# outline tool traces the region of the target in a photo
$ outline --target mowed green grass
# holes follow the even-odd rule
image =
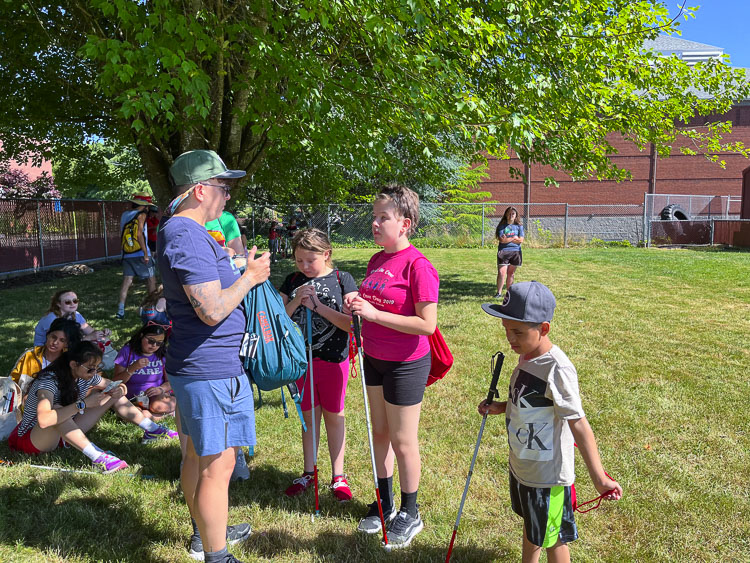
[[[747,404],[750,390],[750,253],[628,249],[527,249],[517,280],[541,280],[555,292],[558,304],[551,336],[577,366],[584,408],[600,444],[605,469],[624,486],[624,499],[577,518],[580,538],[571,548],[575,561],[750,561],[750,442]],[[475,406],[488,393],[490,357],[498,349],[508,354],[502,377],[504,388],[517,359],[507,346],[500,321],[481,312],[480,305],[494,293],[495,261],[493,250],[429,250],[425,251],[441,275],[440,327],[455,354],[456,365],[446,378],[426,391],[420,432],[423,469],[419,500],[426,527],[407,551],[385,554],[377,537],[358,536],[355,525],[374,495],[359,378],[351,380],[347,400],[347,470],[355,499],[347,505],[335,504],[328,490],[321,488],[321,515],[312,521],[313,494],[290,500],[281,493],[302,468],[299,424],[295,414],[284,420],[278,393],[264,393],[264,406],[256,412],[258,442],[249,481],[230,486],[230,522],[250,521],[255,531],[248,541],[231,549],[242,561],[444,561],[480,422]],[[14,461],[14,466],[0,466],[0,561],[189,561],[186,548],[191,526],[178,484],[178,444],[139,445],[140,430],[108,416],[91,434],[96,443],[119,454],[150,480],[124,475],[102,476],[31,469],[27,462],[88,470],[88,461],[76,450],[61,450],[30,461],[0,445],[0,459]],[[507,447],[503,417],[488,419],[454,551],[453,561],[517,561],[521,553],[521,520],[509,509]],[[112,319],[120,277],[117,268],[104,268],[91,275],[0,291],[0,372],[7,373],[16,357],[31,341],[35,324],[45,311],[52,291],[60,286],[74,288],[82,300],[80,310],[95,327],[112,326],[118,346],[139,323],[133,308],[119,325]],[[336,265],[361,279],[372,250],[335,250]],[[596,496],[580,456],[576,453],[580,499]],[[318,458],[322,485],[330,479],[330,460],[323,440]],[[293,266],[287,259],[274,267],[277,286]]]

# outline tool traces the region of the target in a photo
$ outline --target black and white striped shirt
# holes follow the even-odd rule
[[[30,387],[29,392],[24,405],[24,413],[18,431],[18,436],[23,436],[35,426],[37,422],[37,411],[39,400],[37,394],[39,390],[43,389],[53,393],[53,405],[61,405],[60,391],[58,387],[57,379],[53,377],[42,376],[35,378]],[[76,386],[78,391],[76,401],[83,400],[86,396],[90,388],[99,384],[102,380],[101,376],[97,372],[91,380],[76,379]]]

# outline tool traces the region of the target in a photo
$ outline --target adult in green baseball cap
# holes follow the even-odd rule
[[[196,150],[179,155],[169,171],[177,196],[170,205],[157,236],[157,257],[173,329],[166,355],[166,371],[177,401],[179,429],[185,440],[181,478],[183,493],[193,520],[193,533],[190,543],[190,556],[207,561],[233,562],[237,560],[227,551],[227,545],[241,541],[251,533],[249,523],[227,526],[229,481],[240,447],[255,445],[255,422],[252,390],[239,359],[239,350],[245,327],[245,318],[241,303],[252,287],[267,280],[270,273],[270,256],[267,252],[255,260],[256,246],[249,251],[247,266],[243,274],[205,228],[207,222],[220,217],[235,181],[246,174],[241,170],[229,170],[214,151]]]

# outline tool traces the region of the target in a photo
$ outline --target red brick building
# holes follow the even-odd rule
[[[749,159],[735,153],[719,153],[720,160],[726,161],[726,169],[708,160],[702,154],[687,156],[675,149],[668,158],[659,158],[648,149],[641,151],[631,143],[613,135],[609,140],[618,152],[611,158],[618,167],[630,170],[633,180],[621,182],[592,180],[575,182],[564,172],[554,171],[552,167],[530,164],[530,203],[609,204],[643,204],[645,193],[732,196],[732,214],[739,214],[739,202],[742,192],[743,171],[750,165]],[[481,185],[481,189],[492,192],[492,201],[519,203],[526,202],[523,181],[510,176],[509,168],[525,169],[518,157],[507,160],[489,158],[489,177]],[[655,50],[666,54],[675,53],[687,61],[694,61],[720,56],[724,49],[671,37],[662,36],[649,45]],[[714,121],[732,121],[733,132],[725,137],[726,141],[742,140],[746,146],[750,146],[750,100],[741,100],[725,115],[708,118]],[[545,187],[544,178],[553,176],[559,183],[559,187]],[[706,122],[707,118],[697,118],[690,125],[695,128]]]

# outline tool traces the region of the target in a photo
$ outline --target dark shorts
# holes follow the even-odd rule
[[[553,547],[559,542],[563,544],[571,542],[578,538],[577,530],[574,518],[574,513],[570,486],[556,486],[549,488],[538,488],[525,486],[518,481],[510,471],[510,493],[512,509],[517,514],[523,518],[526,535],[527,539],[534,545],[545,548]]]
[[[148,240],[147,243],[148,246],[151,251],[152,255],[153,256],[156,252],[156,244],[157,244],[156,240]]]
[[[497,263],[498,267],[512,265],[517,267],[522,265],[522,254],[521,250],[499,250],[497,254]]]
[[[142,257],[136,257],[132,258],[124,257],[122,261],[123,269],[123,275],[126,276],[135,277],[141,279],[147,279],[155,276],[155,272],[153,264],[153,259],[150,259],[148,264],[144,264]]]
[[[399,362],[376,359],[364,354],[364,374],[366,385],[371,386],[382,386],[384,399],[391,404],[399,406],[412,406],[422,402],[423,396],[431,366],[431,353],[428,352],[425,356],[416,360]]]
[[[196,452],[200,456],[216,455],[231,447],[256,445],[253,393],[249,380],[246,376],[212,380],[196,379],[167,375],[177,401],[182,432],[191,438]]]

